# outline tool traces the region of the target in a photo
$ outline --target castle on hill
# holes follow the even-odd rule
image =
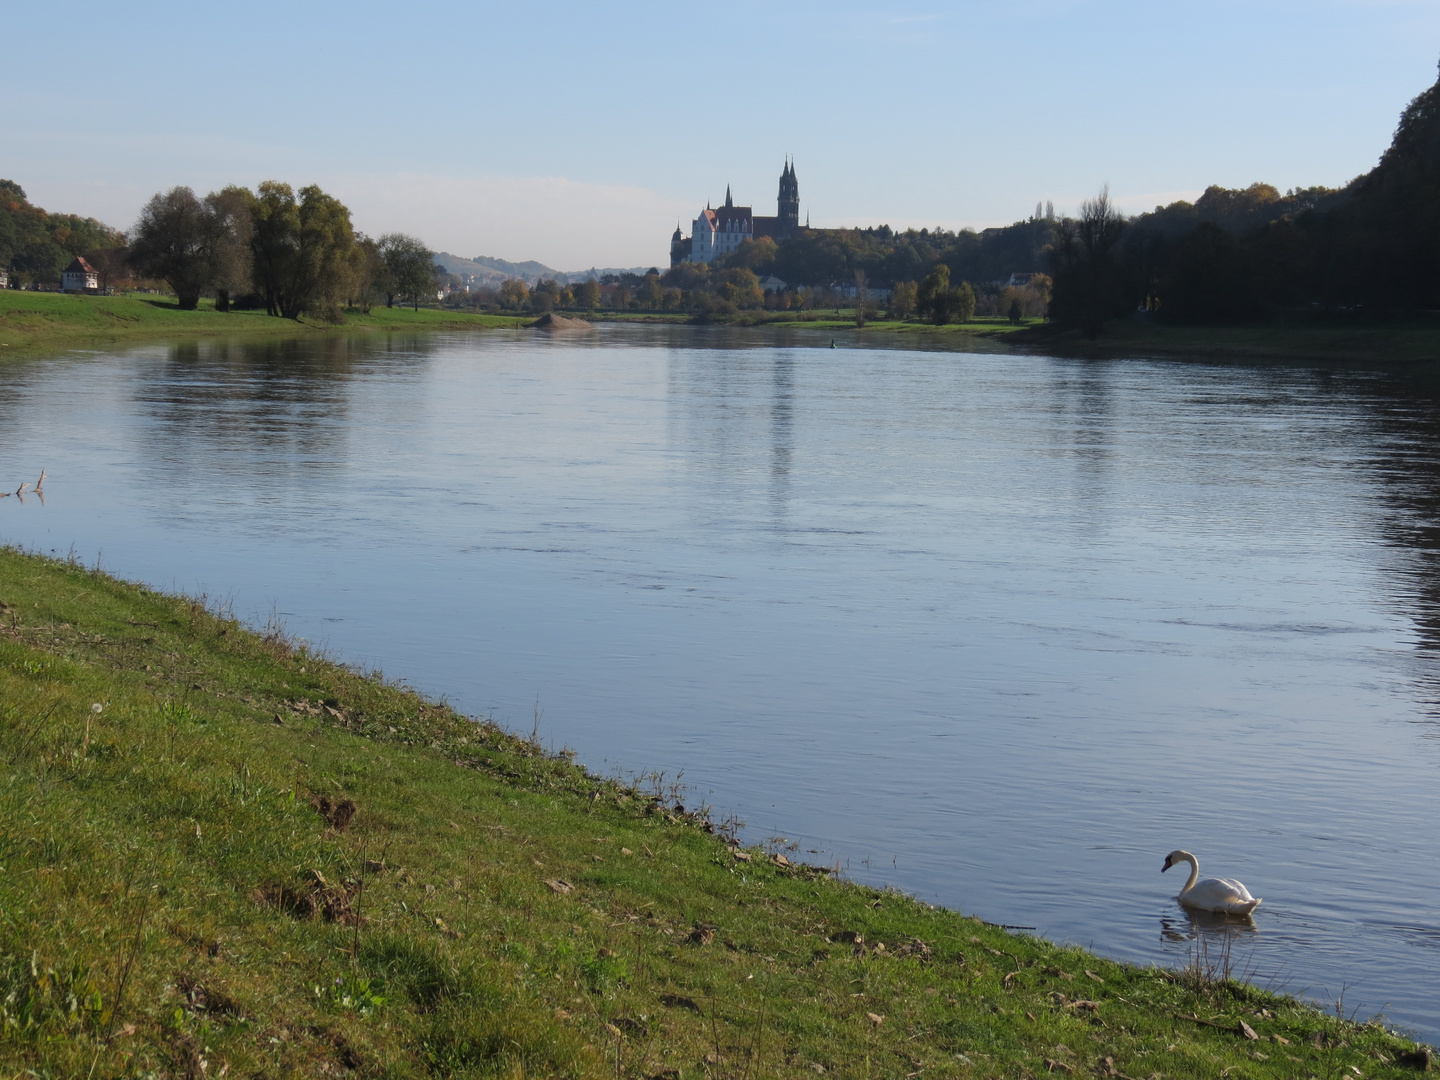
[[[671,267],[685,261],[709,263],[721,255],[737,250],[743,240],[769,237],[778,242],[787,239],[809,226],[800,226],[798,184],[792,161],[787,160],[780,177],[776,217],[754,216],[750,206],[734,206],[728,184],[724,206],[713,210],[709,204],[693,222],[691,237],[685,237],[678,225],[671,240]]]

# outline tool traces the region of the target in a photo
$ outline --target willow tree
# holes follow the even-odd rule
[[[399,233],[391,233],[380,238],[379,253],[386,271],[386,284],[387,307],[393,306],[395,297],[408,298],[417,311],[420,297],[434,292],[436,281],[435,253],[417,238]]]
[[[348,208],[314,184],[299,190],[298,197],[289,184],[271,181],[260,184],[252,202],[254,229],[252,242],[254,283],[270,314],[294,319],[308,312],[338,319],[340,303],[353,274],[355,238]]]
[[[228,298],[228,290],[248,276],[250,215],[246,191],[234,188],[199,199],[189,187],[179,186],[155,195],[143,209],[135,227],[129,254],[130,263],[144,275],[166,281],[175,293],[181,310],[195,310],[201,295],[217,290]]]

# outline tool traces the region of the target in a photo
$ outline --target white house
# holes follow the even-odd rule
[[[98,273],[86,260],[77,256],[62,273],[61,292],[91,292],[98,291]]]
[[[8,272],[4,269],[0,267],[0,289],[4,289],[9,287],[8,282]]]

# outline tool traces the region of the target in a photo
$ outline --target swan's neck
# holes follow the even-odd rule
[[[1189,892],[1195,885],[1199,877],[1199,873],[1198,860],[1192,855],[1188,853],[1182,853],[1182,860],[1187,862],[1191,865],[1191,870],[1187,882],[1180,892],[1183,894]]]

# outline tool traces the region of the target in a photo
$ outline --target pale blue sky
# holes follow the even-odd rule
[[[1338,185],[1375,164],[1405,103],[1435,80],[1440,48],[1438,0],[1211,0],[1207,3],[1124,0],[860,3],[394,5],[390,3],[28,3],[0,0],[4,98],[0,108],[0,175],[20,182],[36,203],[128,227],[150,193],[181,182],[202,190],[271,178],[322,185],[351,205],[358,227],[374,234],[400,229],[457,254],[539,259],[561,269],[665,262],[670,230],[732,184],[737,200],[773,214],[777,176],[786,153],[796,158],[803,207],[816,225],[981,226],[1019,220],[1044,198],[1069,209],[1104,184],[1131,211],[1199,192],[1208,184]]]

